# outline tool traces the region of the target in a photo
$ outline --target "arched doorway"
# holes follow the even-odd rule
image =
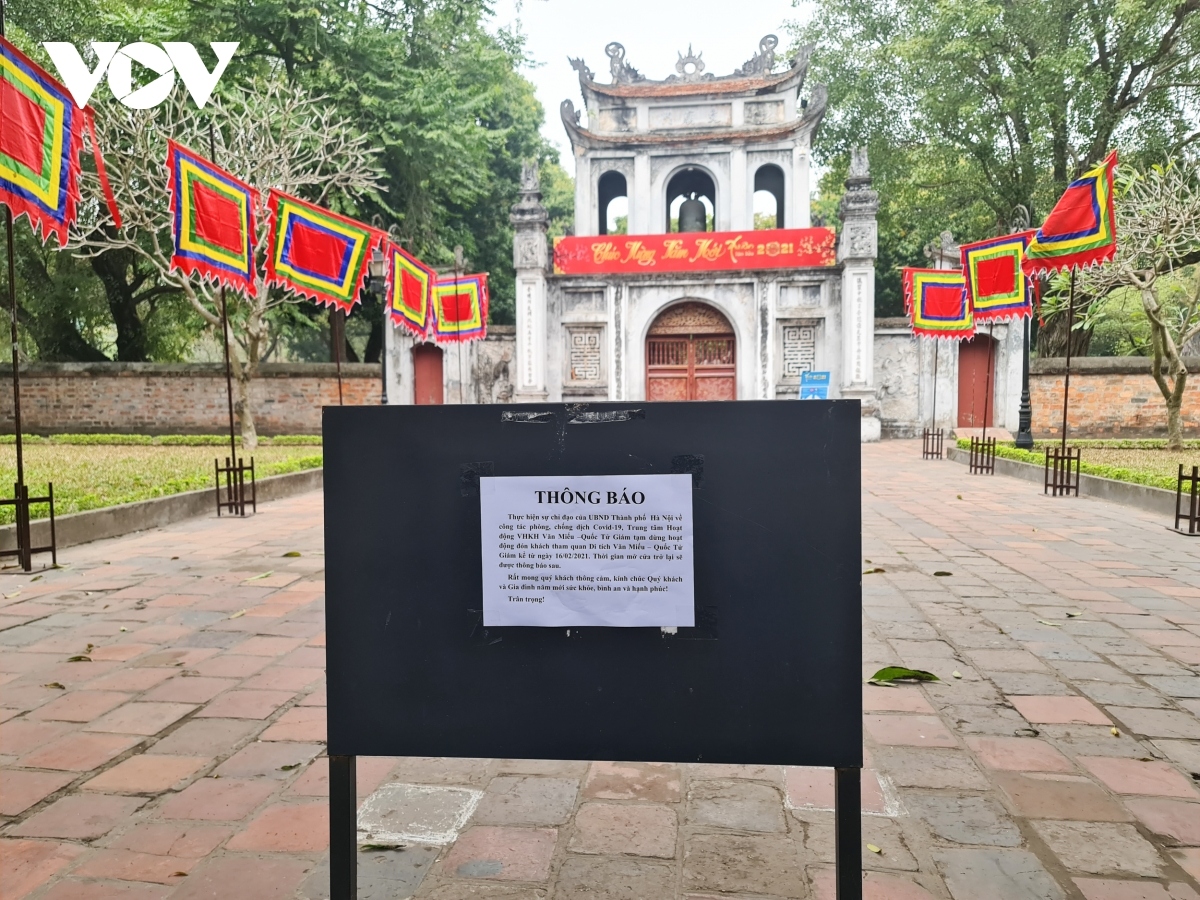
[[[705,171],[697,167],[688,167],[678,172],[668,180],[666,191],[666,216],[665,229],[667,233],[677,232],[679,225],[678,220],[680,207],[684,201],[694,194],[704,205],[707,211],[706,231],[716,231],[715,212],[716,189],[714,179]]]
[[[987,427],[994,426],[995,410],[995,374],[996,354],[993,339],[984,334],[977,334],[973,339],[960,342],[958,360],[958,401],[957,426],[963,428],[984,428],[985,406],[987,414]],[[987,398],[989,384],[993,393],[991,401]]]
[[[646,347],[647,372],[646,379],[646,396],[648,401],[736,400],[735,337],[731,324],[718,310],[704,303],[690,301],[671,306],[658,315],[649,330]]]

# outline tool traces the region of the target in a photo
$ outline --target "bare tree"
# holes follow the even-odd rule
[[[108,170],[123,222],[118,230],[101,204],[92,204],[71,236],[67,247],[85,258],[123,250],[149,262],[161,285],[181,290],[201,317],[220,334],[220,302],[217,288],[169,269],[172,247],[166,158],[168,137],[207,157],[212,123],[216,163],[258,190],[254,242],[258,277],[251,298],[226,290],[230,321],[230,358],[236,386],[235,406],[244,447],[251,450],[258,444],[249,386],[271,344],[269,311],[280,304],[302,302],[300,297],[266,286],[264,264],[270,228],[266,199],[271,187],[326,205],[381,189],[375,152],[334,109],[295,85],[272,81],[258,84],[231,99],[214,97],[200,113],[181,89],[155,110],[138,111],[113,103],[97,108],[97,124]],[[84,174],[84,196],[99,197],[99,186],[93,173]]]
[[[1166,402],[1168,445],[1173,451],[1182,449],[1181,407],[1189,375],[1183,356],[1184,349],[1200,332],[1200,271],[1192,271],[1189,285],[1186,268],[1200,261],[1200,167],[1194,159],[1141,170],[1127,166],[1118,170],[1118,191],[1115,200],[1118,246],[1114,261],[1087,272],[1081,280],[1085,290],[1098,298],[1120,288],[1131,288],[1140,295],[1142,310],[1148,320],[1151,338],[1152,374]]]

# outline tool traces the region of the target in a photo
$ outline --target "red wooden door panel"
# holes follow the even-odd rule
[[[985,405],[987,414],[987,427],[993,427],[995,417],[994,400],[987,402],[989,383],[994,391],[995,379],[995,352],[988,353],[993,341],[987,335],[976,335],[972,340],[959,343],[958,406],[957,426],[967,428],[980,428],[984,426]],[[989,377],[989,355],[992,369]]]
[[[427,343],[414,346],[412,350],[414,373],[414,403],[418,405],[443,405],[443,350],[434,344]]]
[[[704,303],[689,301],[669,307],[658,316],[651,327],[646,346],[646,396],[649,401],[690,400],[736,400],[736,380],[735,367],[736,343],[730,323],[718,310]]]

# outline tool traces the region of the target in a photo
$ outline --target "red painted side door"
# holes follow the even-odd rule
[[[995,352],[988,352],[994,342],[988,336],[979,334],[970,340],[960,343],[958,362],[958,403],[957,426],[965,428],[984,428],[985,406],[987,418],[987,427],[994,426],[994,397],[989,403],[988,398],[989,383],[994,396],[995,374]],[[991,369],[989,379],[989,360]]]
[[[412,350],[414,374],[414,403],[418,405],[443,405],[443,350],[431,342],[414,346]]]

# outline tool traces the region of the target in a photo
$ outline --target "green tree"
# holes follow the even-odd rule
[[[1200,211],[1200,164],[1194,161],[1138,169],[1128,166],[1121,173],[1116,201],[1118,248],[1113,261],[1082,274],[1082,283],[1090,295],[1100,298],[1115,290],[1130,289],[1139,294],[1150,337],[1151,373],[1164,398],[1167,409],[1168,448],[1182,450],[1181,408],[1189,374],[1183,353],[1190,341],[1200,334],[1200,265]]]
[[[962,241],[1006,231],[1015,207],[1024,206],[1038,222],[1071,178],[1100,160],[1116,144],[1129,157],[1158,160],[1200,140],[1195,112],[1200,94],[1200,0],[886,0],[817,0],[811,20],[792,29],[799,43],[814,43],[811,79],[829,84],[829,111],[816,147],[818,158],[837,169],[854,145],[867,145],[883,205],[880,215],[880,296],[895,305],[894,266],[923,264],[919,250],[947,227]],[[837,184],[827,184],[827,200],[838,192]],[[1042,333],[1051,344],[1056,332],[1053,326]]]

